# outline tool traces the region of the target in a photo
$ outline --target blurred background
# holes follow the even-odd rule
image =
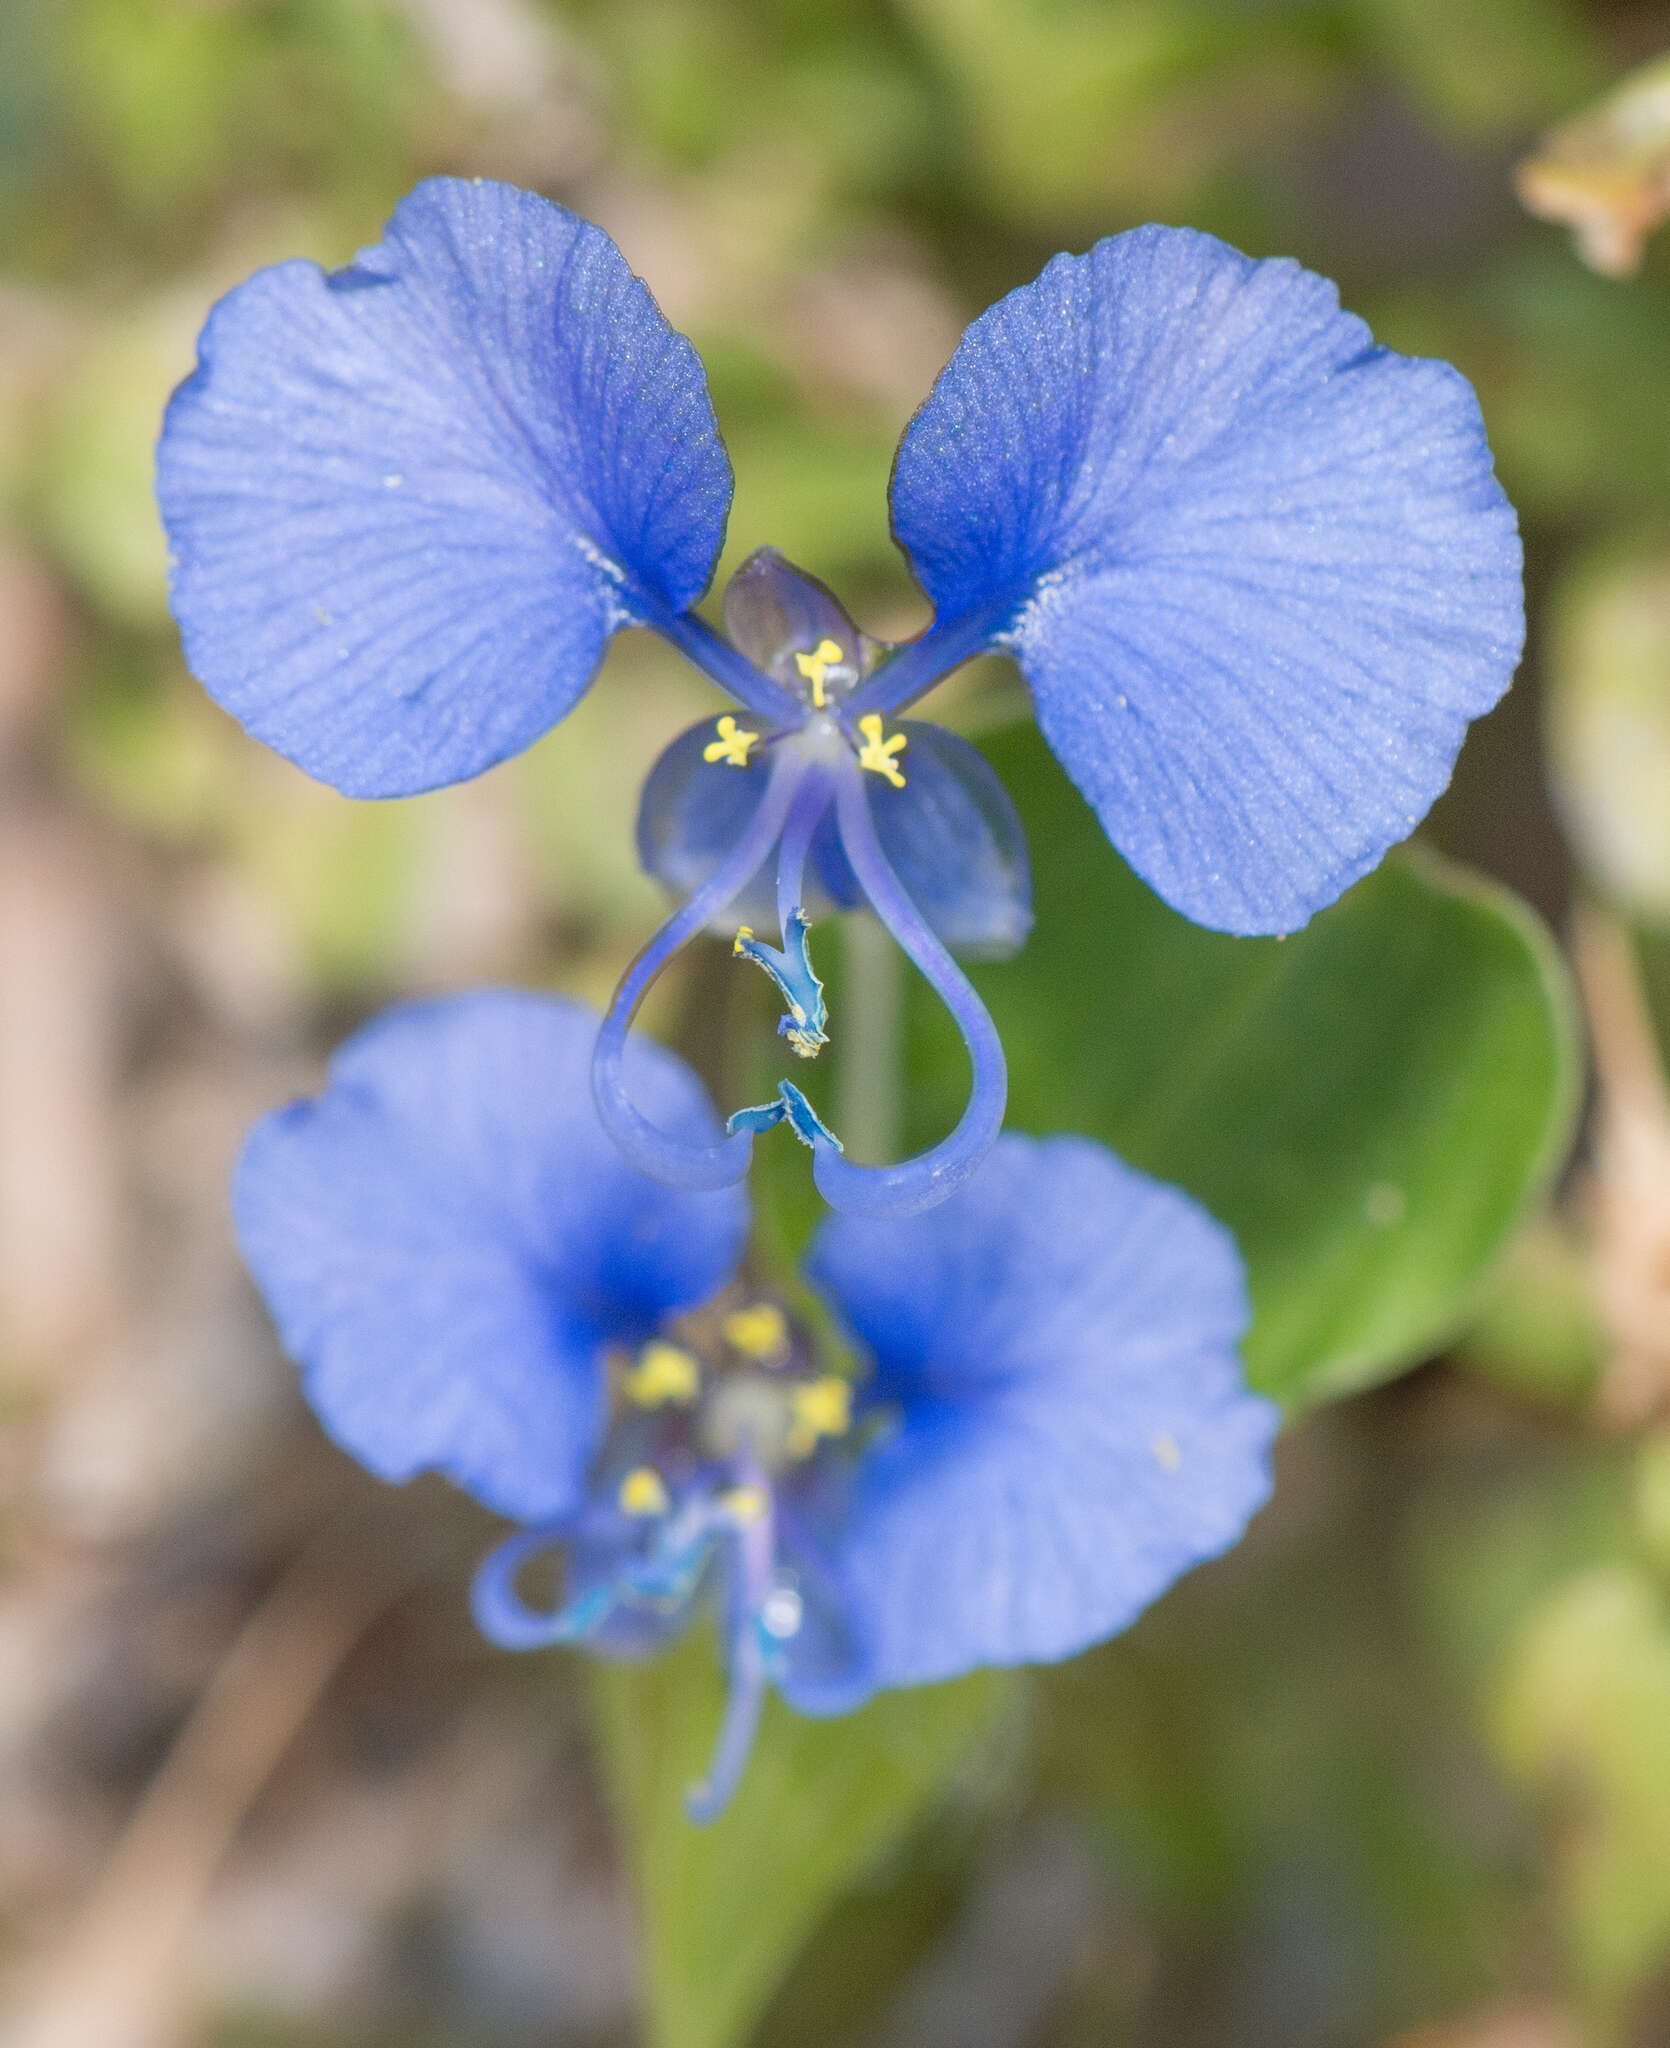
[[[1645,239],[1670,193],[1670,85],[1635,71],[1670,44],[1670,9],[1529,0],[0,0],[0,2040],[15,2048],[617,2048],[644,2041],[807,2048],[1567,2048],[1670,2045],[1670,1449],[1654,1419],[1670,1386],[1670,1129],[1653,1021],[1670,1017],[1670,255]],[[965,1763],[823,1889],[736,2019],[701,2030],[692,1993],[645,1999],[644,1926],[585,1672],[570,1658],[498,1655],[473,1636],[463,1594],[490,1525],[438,1485],[379,1489],[320,1437],[235,1259],[223,1191],[240,1134],[263,1109],[318,1082],[326,1048],[388,999],[492,978],[551,984],[600,1000],[661,911],[630,850],[636,788],[659,748],[712,699],[657,643],[627,635],[579,712],[527,756],[468,786],[403,804],[350,804],[244,739],[186,676],[169,619],[149,468],[159,413],[212,299],[263,261],[347,261],[417,177],[438,170],[530,184],[605,226],[705,358],[739,483],[723,572],[768,540],[839,588],[869,631],[903,638],[925,618],[886,529],[890,453],[968,318],[1065,249],[1148,219],[1188,223],[1329,273],[1383,342],[1453,359],[1475,383],[1527,539],[1532,654],[1515,692],[1473,735],[1428,838],[1520,891],[1580,952],[1603,1080],[1579,1154],[1428,1361],[1299,1421],[1284,1442],[1278,1498],[1239,1553],[1187,1580],[1125,1639],[1004,1697]],[[980,734],[1023,708],[998,669],[956,685],[946,714]],[[1369,1222],[1396,1223],[1402,1196],[1375,1183]]]

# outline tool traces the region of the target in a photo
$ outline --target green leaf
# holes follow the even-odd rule
[[[1496,1704],[1495,1744],[1507,1768],[1557,1805],[1563,1852],[1556,1863],[1564,1929],[1590,2009],[1590,2040],[1616,2039],[1631,1992],[1661,1968],[1670,1934],[1670,1751],[1663,1734],[1670,1711],[1670,1632],[1661,1591],[1648,1576],[1621,1560],[1566,1581],[1527,1619],[1509,1659]]]
[[[593,1692],[610,1781],[627,1840],[643,1917],[648,2035],[655,2048],[727,2048],[744,2040],[818,1919],[885,1850],[902,1841],[959,1770],[987,1755],[1015,1697],[1013,1674],[985,1671],[949,1684],[882,1695],[856,1714],[829,1720],[803,1718],[771,1698],[742,1784],[723,1816],[705,1828],[684,1816],[683,1791],[703,1773],[722,1707],[722,1680],[710,1637],[701,1630],[650,1664],[597,1666]]]
[[[1078,1130],[1100,1138],[1138,1166],[1185,1187],[1236,1232],[1249,1269],[1256,1317],[1246,1354],[1252,1382],[1293,1407],[1363,1387],[1419,1360],[1456,1329],[1494,1256],[1565,1153],[1576,1104],[1576,1034],[1564,966],[1544,927],[1510,892],[1423,855],[1393,858],[1300,933],[1284,940],[1243,940],[1203,931],[1170,910],[1125,868],[1032,729],[995,735],[986,748],[1020,807],[1030,837],[1038,915],[1032,941],[1016,962],[975,971],[1010,1059],[1010,1124],[1024,1131]],[[912,987],[912,1140],[926,1143],[956,1116],[967,1074],[947,1023],[923,987]]]

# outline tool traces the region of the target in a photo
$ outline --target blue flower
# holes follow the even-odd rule
[[[755,1130],[784,1119],[814,1146],[819,1187],[836,1208],[896,1214],[944,1197],[973,1167],[1000,1129],[1006,1088],[1001,1045],[951,951],[1012,951],[1031,920],[1024,842],[1011,806],[973,749],[900,713],[971,654],[1007,651],[1029,681],[1042,731],[1126,858],[1174,907],[1207,926],[1244,934],[1295,930],[1410,832],[1447,780],[1468,721],[1498,700],[1521,650],[1520,546],[1469,385],[1452,367],[1379,349],[1325,281],[1287,260],[1256,262],[1204,234],[1147,226],[1063,258],[975,321],[900,445],[892,486],[893,529],[937,615],[920,639],[893,650],[868,641],[823,587],[766,550],[743,566],[725,596],[726,639],[694,614],[722,542],[732,482],[699,362],[601,231],[513,187],[434,179],[401,202],[382,242],[333,275],[299,261],[264,270],[218,304],[168,416],[157,463],[176,609],[193,669],[250,731],[348,794],[395,796],[471,776],[530,742],[571,708],[619,628],[651,626],[697,662],[740,707],[676,741],[651,775],[638,828],[643,860],[687,899],[625,979],[597,1049],[598,1107],[630,1158],[677,1185],[715,1187],[743,1175]],[[730,913],[775,920],[779,945],[740,931],[737,948],[780,983],[789,1046],[812,1057],[828,1023],[805,932],[816,909],[868,901],[946,1002],[965,1038],[975,1076],[966,1113],[945,1142],[905,1167],[856,1166],[792,1084],[710,1144],[678,1144],[622,1088],[621,1049],[642,992],[677,944]]]
[[[707,1598],[717,1604],[730,1691],[711,1771],[690,1802],[699,1818],[717,1811],[739,1779],[768,1684],[806,1713],[845,1712],[878,1689],[942,1680],[980,1665],[1060,1659],[1125,1626],[1181,1573],[1232,1544],[1266,1495],[1275,1409],[1243,1388],[1235,1348],[1247,1315],[1240,1263],[1228,1235],[1191,1201],[1079,1138],[1003,1139],[954,1198],[906,1222],[834,1217],[814,1240],[805,1271],[862,1360],[858,1377],[816,1352],[792,1312],[740,1276],[747,1207],[740,1189],[677,1190],[638,1174],[600,1128],[584,1084],[596,1019],[559,998],[491,991],[398,1008],[341,1050],[324,1093],[274,1112],[253,1131],[235,1174],[239,1240],[323,1424],[352,1455],[388,1481],[434,1467],[520,1527],[482,1566],[473,1600],[484,1633],[509,1648],[576,1642],[609,1656],[652,1652]],[[692,1075],[669,1053],[635,1043],[628,1062],[638,1098],[677,1135],[710,1138],[714,1117]],[[525,1565],[557,1546],[564,1554],[561,1604],[535,1607],[518,1586]]]

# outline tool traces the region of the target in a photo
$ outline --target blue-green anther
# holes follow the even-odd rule
[[[826,1143],[838,1153],[844,1150],[841,1142],[818,1115],[797,1085],[785,1079],[779,1082],[779,1093],[785,1120],[805,1145],[814,1148],[821,1142]]]
[[[785,1121],[805,1145],[814,1148],[824,1142],[838,1154],[844,1150],[841,1142],[818,1115],[797,1085],[787,1079],[779,1081],[778,1100],[764,1104],[740,1109],[731,1115],[726,1126],[728,1133],[744,1130],[757,1134]]]
[[[786,1013],[779,1019],[778,1030],[802,1058],[814,1058],[828,1041],[823,986],[811,965],[807,940],[809,923],[797,908],[788,915],[782,951],[757,939],[749,927],[739,928],[732,952],[755,963],[770,976],[786,1003]]]

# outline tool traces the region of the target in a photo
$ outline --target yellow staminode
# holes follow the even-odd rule
[[[905,750],[908,741],[902,733],[883,739],[883,720],[880,714],[870,712],[858,720],[858,729],[865,742],[858,755],[858,764],[861,769],[880,774],[895,788],[905,787],[905,776],[893,758]]]
[[[759,733],[738,727],[735,717],[724,715],[718,719],[716,727],[717,737],[703,748],[704,761],[711,764],[723,761],[738,767],[746,767],[750,750],[760,741]]]
[[[782,1355],[786,1348],[789,1334],[787,1320],[780,1308],[770,1302],[758,1302],[734,1311],[725,1317],[721,1330],[726,1342],[745,1357],[762,1362],[767,1362]]]
[[[836,1375],[829,1375],[795,1389],[792,1399],[792,1419],[785,1445],[791,1457],[802,1458],[810,1456],[821,1438],[841,1436],[851,1427],[851,1387],[848,1381]]]
[[[718,1496],[717,1506],[738,1526],[752,1526],[762,1520],[768,1511],[769,1499],[765,1489],[757,1486],[737,1486]]]
[[[700,1374],[696,1360],[680,1347],[662,1340],[655,1340],[644,1347],[635,1365],[624,1374],[622,1384],[629,1399],[636,1405],[652,1408],[671,1403],[687,1405],[695,1401],[699,1392]]]
[[[653,1467],[640,1466],[629,1472],[622,1481],[618,1495],[619,1506],[624,1513],[632,1516],[647,1517],[665,1515],[670,1505],[670,1499],[662,1478]]]
[[[826,635],[812,652],[797,652],[794,657],[797,670],[811,685],[811,704],[818,710],[826,707],[825,679],[829,668],[844,664],[845,658],[844,650],[838,642]]]

